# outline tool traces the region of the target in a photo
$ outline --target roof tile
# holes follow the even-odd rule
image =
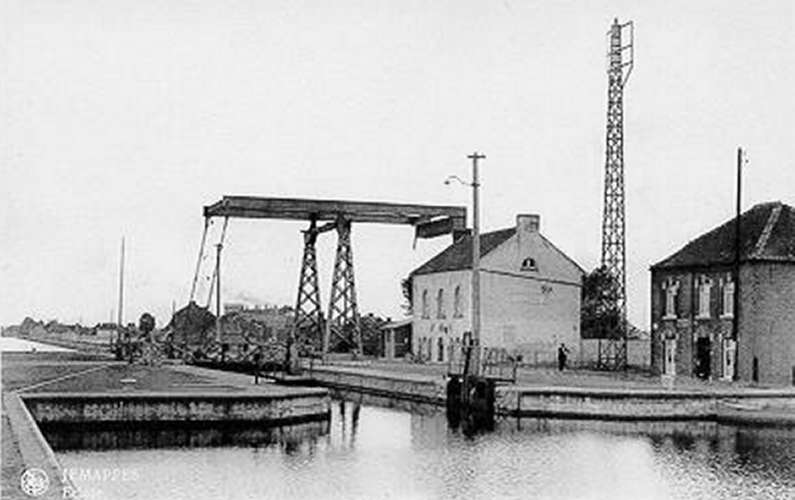
[[[780,202],[769,202],[756,205],[740,216],[740,261],[769,260],[795,262],[795,208]],[[729,221],[700,236],[672,255],[652,266],[654,269],[666,268],[717,265],[726,265],[734,263],[735,217]]]
[[[451,245],[411,273],[411,276],[458,270],[471,269],[472,251],[472,235],[468,234],[461,237]],[[480,244],[481,256],[484,256],[506,241],[515,234],[517,228],[513,227],[486,233],[480,235]]]

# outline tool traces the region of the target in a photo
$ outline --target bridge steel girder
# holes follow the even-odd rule
[[[349,222],[409,225],[414,226],[436,220],[449,218],[451,229],[464,230],[466,225],[466,208],[459,206],[426,205],[352,201],[254,197],[244,196],[225,196],[218,202],[204,207],[204,217],[222,216],[226,217],[292,220],[314,220],[318,222],[335,222],[340,214]]]

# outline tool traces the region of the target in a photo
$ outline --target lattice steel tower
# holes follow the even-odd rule
[[[603,324],[599,352],[599,366],[606,369],[624,369],[626,365],[626,325],[625,222],[623,104],[623,92],[632,69],[634,60],[634,27],[632,21],[620,25],[616,18],[608,32],[608,97],[606,139],[606,151],[602,237],[602,265],[612,279],[611,285],[603,296],[600,311],[602,318],[611,318]],[[625,33],[629,40],[625,43],[621,40]]]

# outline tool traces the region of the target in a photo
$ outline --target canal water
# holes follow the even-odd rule
[[[33,341],[12,337],[0,337],[0,352],[73,352],[73,350]]]
[[[503,498],[579,499],[795,499],[795,430],[783,428],[734,427],[707,423],[627,423],[541,419],[499,420],[496,431],[468,437],[448,427],[443,410],[417,405],[396,408],[335,401],[331,421],[273,429],[132,429],[105,431],[98,429],[44,429],[62,465],[87,499],[296,499],[355,498],[480,499]]]

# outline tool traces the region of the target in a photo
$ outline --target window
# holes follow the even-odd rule
[[[441,319],[445,319],[444,297],[444,293],[443,289],[439,289],[437,293],[437,318]]]
[[[697,281],[698,299],[698,318],[710,318],[710,293],[712,285],[712,280],[705,276],[700,276]]]
[[[530,257],[527,257],[522,261],[521,268],[522,271],[537,271],[537,268],[535,259]]]
[[[426,288],[422,293],[422,318],[429,318],[429,313],[428,292]]]
[[[678,281],[674,280],[673,278],[669,278],[664,282],[662,286],[664,293],[664,300],[663,319],[674,319],[677,317],[676,310],[677,297],[679,285]]]
[[[734,309],[734,298],[735,286],[733,281],[729,279],[723,284],[722,295],[722,312],[721,316],[725,318],[729,318],[733,317]]]
[[[439,337],[437,343],[438,341],[437,361],[439,362],[443,362],[444,360],[444,341],[442,337]]]
[[[463,317],[461,290],[461,286],[456,286],[454,293],[454,317]]]

